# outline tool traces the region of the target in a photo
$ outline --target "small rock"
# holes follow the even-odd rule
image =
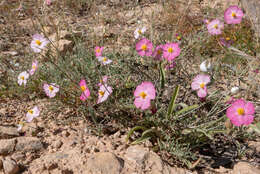
[[[260,142],[252,141],[251,141],[247,144],[249,144],[249,147],[254,148],[259,155],[260,153]]]
[[[8,126],[10,127],[4,126],[0,126],[0,138],[6,138],[15,137],[19,136],[19,133],[16,127],[12,127]]]
[[[101,152],[94,155],[87,160],[87,172],[90,174],[112,174],[120,174],[120,173],[124,166],[124,161],[112,153],[108,152]]]
[[[25,152],[32,151],[37,151],[42,149],[43,148],[43,144],[41,143],[40,139],[39,139],[35,137],[21,137],[17,138],[17,143],[15,149],[17,151],[21,151]]]
[[[125,158],[129,160],[129,161],[133,161],[140,165],[142,165],[144,161],[147,157],[149,152],[147,148],[142,147],[138,145],[134,146],[130,146],[127,150],[125,156]]]
[[[60,148],[62,145],[63,144],[61,140],[58,140],[54,142],[54,148]]]
[[[16,142],[16,139],[2,139],[4,140],[0,140],[0,155],[5,155],[9,154],[14,151],[15,146]]]
[[[259,174],[260,172],[260,170],[256,168],[249,163],[245,162],[237,162],[239,163],[235,164],[233,171],[233,174]]]
[[[3,162],[3,166],[5,174],[14,174],[18,173],[19,169],[19,168],[16,162],[13,160],[9,158],[6,158]]]

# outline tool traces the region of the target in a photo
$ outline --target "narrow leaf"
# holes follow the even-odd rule
[[[175,102],[179,91],[179,87],[180,89],[179,85],[177,85],[174,91],[171,99],[170,104],[168,108],[167,116],[168,120],[173,112]]]
[[[144,131],[148,128],[141,126],[137,126],[133,128],[128,132],[126,139],[126,141],[127,143],[130,137],[134,132],[138,130],[143,130]]]

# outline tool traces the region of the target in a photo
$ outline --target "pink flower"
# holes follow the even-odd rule
[[[222,29],[224,28],[224,23],[217,19],[213,20],[207,24],[207,26],[208,32],[212,35],[218,35],[222,33]]]
[[[242,19],[244,15],[242,10],[236,5],[232,5],[234,6],[231,6],[225,10],[224,15],[224,19],[227,24],[237,24],[241,23]]]
[[[29,75],[33,75],[37,69],[38,67],[38,62],[36,59],[32,64],[32,68],[29,73],[31,74]]]
[[[112,63],[112,60],[108,59],[105,55],[104,57],[99,56],[101,57],[97,57],[99,62],[101,62],[102,65],[106,65]]]
[[[152,42],[145,38],[141,39],[136,45],[136,49],[139,55],[142,56],[151,56],[152,54],[153,47]]]
[[[149,108],[150,106],[150,101],[151,99],[155,99],[156,93],[156,91],[154,85],[150,82],[142,82],[141,84],[137,86],[135,91],[134,92],[135,99],[134,103],[136,107],[141,109],[144,110]]]
[[[45,2],[47,5],[51,5],[52,1],[53,0],[45,0]]]
[[[229,119],[230,119],[231,123],[235,125],[235,126],[248,125],[252,123],[254,119],[254,115],[255,111],[254,106],[251,102],[246,102],[246,101],[242,99],[239,99],[232,103],[232,105],[227,109],[226,114]]]
[[[98,99],[97,104],[98,104],[105,101],[105,99],[106,101],[108,97],[112,92],[112,87],[111,87],[106,84],[102,85],[101,85],[99,90],[98,93]]]
[[[104,47],[102,47],[96,46],[95,49],[95,53],[96,57],[98,57],[102,56],[102,54]]]
[[[164,45],[163,48],[163,57],[169,61],[175,60],[174,59],[178,56],[179,56],[181,51],[179,47],[179,44],[177,43],[168,43]]]
[[[55,97],[56,94],[59,90],[59,86],[54,83],[51,83],[50,85],[46,83],[43,85],[43,88],[46,94],[49,98],[51,98]]]
[[[206,97],[207,93],[207,89],[206,85],[210,82],[210,76],[206,75],[200,75],[202,74],[198,75],[193,79],[192,85],[191,83],[192,90],[196,90],[197,92],[198,97],[202,98]]]
[[[39,116],[40,112],[40,111],[36,105],[33,109],[28,110],[27,114],[26,115],[26,120],[27,122],[31,122],[33,119],[34,118]]]
[[[157,46],[153,52],[152,57],[154,57],[155,60],[162,60],[163,49],[163,45],[158,45],[160,46]]]
[[[103,76],[102,81],[101,79],[99,84],[98,82],[98,86],[102,86],[102,84],[106,84],[107,82],[108,76]]]
[[[45,37],[39,34],[34,34],[33,36],[33,40],[32,40],[30,45],[34,52],[37,53],[41,52],[41,50],[45,48],[45,46],[50,42],[45,38],[43,38]]]
[[[83,78],[79,83],[79,85],[82,91],[82,93],[80,97],[80,100],[84,101],[90,96],[90,92],[86,84],[86,82]]]
[[[226,47],[230,47],[233,42],[229,37],[223,38],[222,36],[220,39],[221,46],[222,45]]]

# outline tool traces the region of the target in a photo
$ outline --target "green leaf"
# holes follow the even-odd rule
[[[135,127],[131,129],[128,133],[128,134],[126,138],[126,141],[127,143],[130,137],[134,132],[138,130],[143,130],[144,132],[147,128],[143,126],[135,126]]]
[[[176,115],[180,115],[184,113],[192,110],[198,107],[198,106],[196,103],[195,105],[189,106],[186,107],[177,112]]]
[[[162,63],[160,63],[160,78],[161,88],[162,90],[165,86],[165,70],[163,68]]]
[[[138,144],[150,139],[152,137],[150,136],[143,136],[139,138],[130,144],[133,145]]]
[[[179,90],[180,86],[179,88],[179,85],[177,85],[174,91],[171,99],[170,104],[168,108],[167,116],[168,120],[173,112],[175,103]]]

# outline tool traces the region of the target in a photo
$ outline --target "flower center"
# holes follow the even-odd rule
[[[86,90],[86,87],[85,86],[81,86],[81,90],[84,91]]]
[[[98,53],[102,52],[101,51],[100,48],[97,48],[96,51]]]
[[[181,37],[179,36],[177,36],[177,40],[181,40]]]
[[[232,12],[232,14],[231,14],[233,18],[236,18],[236,13]]]
[[[49,86],[49,90],[52,91],[54,90],[53,86]]]
[[[147,45],[145,44],[144,43],[141,47],[142,50],[145,51],[147,50]]]
[[[99,95],[103,97],[105,92],[101,90],[99,91]]]
[[[228,37],[226,37],[226,40],[229,41],[231,39]]]
[[[19,77],[23,80],[25,79],[24,76]]]
[[[103,62],[106,62],[107,60],[107,58],[105,56],[103,59]]]
[[[142,32],[139,28],[138,33],[141,34],[142,34]]]
[[[144,99],[146,98],[147,94],[144,92],[142,92],[138,95]]]
[[[168,47],[168,52],[171,53],[173,52],[173,48],[171,46],[169,49]]]
[[[36,69],[36,65],[32,65],[32,69],[36,70],[34,69]]]
[[[28,113],[33,114],[33,110],[29,110]]]
[[[245,112],[243,108],[239,108],[238,107],[237,112],[239,115],[244,115]]]
[[[36,40],[35,42],[39,47],[41,45],[41,41],[40,40]]]
[[[160,55],[162,54],[162,50],[160,48],[158,51],[157,49],[157,54]]]
[[[218,24],[215,24],[213,27],[216,29],[218,29]]]
[[[200,85],[200,89],[201,87],[203,89],[205,86],[204,82],[203,84],[202,82]]]

